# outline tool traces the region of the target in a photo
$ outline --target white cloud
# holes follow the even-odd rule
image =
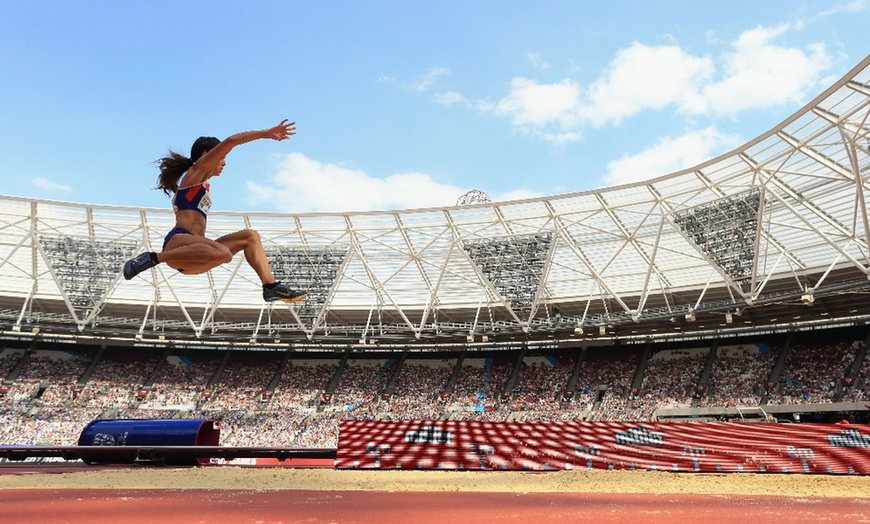
[[[279,171],[268,185],[250,181],[247,185],[252,204],[267,204],[281,212],[329,212],[404,209],[453,205],[467,189],[435,181],[429,175],[421,173],[401,173],[382,178],[373,177],[361,170],[344,167],[336,164],[325,164],[309,158],[301,153],[292,153],[281,162]]]
[[[547,195],[524,188],[520,188],[489,196],[495,202],[503,202],[517,200],[521,200],[542,197]]]
[[[703,95],[691,109],[700,113],[712,112],[717,114],[730,115],[752,109],[760,109],[788,103],[802,103],[811,91],[815,91],[824,71],[832,62],[823,44],[811,44],[804,50],[792,47],[776,46],[773,41],[788,31],[791,26],[782,25],[775,27],[758,27],[744,32],[732,45],[733,51],[726,54],[724,58],[725,75],[723,79],[704,88]]]
[[[431,68],[420,80],[410,86],[410,89],[414,91],[426,91],[435,84],[440,77],[451,74],[450,73],[449,69],[443,67]]]
[[[551,125],[574,134],[580,100],[580,86],[572,80],[566,79],[557,83],[541,84],[533,80],[519,77],[512,80],[510,94],[498,102],[493,109],[496,114],[509,116],[515,128],[529,132],[538,133],[546,139],[548,135],[542,132]],[[559,131],[556,136],[565,134]]]
[[[335,212],[409,209],[451,206],[470,189],[441,183],[424,173],[397,173],[384,178],[373,177],[361,170],[344,167],[336,164],[326,164],[310,158],[301,153],[295,152],[288,155],[279,165],[279,172],[272,177],[271,183],[247,182],[248,201],[254,205],[267,205],[280,212],[304,213],[309,212]],[[503,193],[489,195],[494,202],[540,197],[545,195],[523,188],[519,188]]]
[[[580,73],[584,71],[582,64],[578,63],[575,59],[571,58],[569,61],[568,66],[570,71],[574,73]]]
[[[597,126],[616,123],[645,109],[660,109],[668,105],[680,105],[698,97],[703,84],[713,73],[712,61],[708,58],[691,57],[676,46],[651,47],[636,43],[627,49],[621,50],[600,79],[592,83],[585,94],[577,82],[569,78],[553,83],[540,83],[533,79],[519,77],[512,79],[510,92],[493,107],[493,113],[510,117],[514,128],[533,135],[551,143],[560,144],[580,140],[584,124]]]
[[[804,102],[809,93],[817,90],[832,62],[823,43],[813,43],[802,48],[779,45],[775,42],[790,32],[800,31],[802,25],[795,23],[771,27],[759,26],[741,33],[721,56],[695,56],[674,44],[651,46],[636,42],[617,53],[598,79],[585,86],[571,78],[545,83],[533,78],[515,77],[511,82],[509,92],[497,102],[469,102],[457,92],[437,99],[442,104],[463,102],[469,107],[509,118],[514,129],[550,143],[559,144],[580,140],[586,128],[620,124],[626,119],[646,111],[661,111],[671,108],[684,116],[732,117],[742,112]],[[540,58],[533,53],[528,56],[533,61]]]
[[[581,140],[582,136],[579,132],[569,131],[564,131],[562,132],[548,132],[540,133],[540,136],[546,141],[555,145],[561,145]]]
[[[588,101],[582,111],[586,121],[596,126],[615,124],[641,111],[649,109],[661,109],[669,105],[680,106],[693,103],[698,99],[702,86],[712,78],[714,71],[713,61],[708,57],[697,57],[690,55],[677,46],[673,45],[651,47],[634,42],[630,47],[619,51],[601,78],[590,85]]]
[[[532,65],[541,69],[547,70],[552,68],[551,64],[545,61],[542,56],[540,52],[531,52],[527,54],[527,58]]]
[[[856,13],[864,11],[868,6],[867,0],[854,0],[848,2],[837,4],[827,10],[819,13],[819,17],[823,17],[840,14],[844,12],[849,13]]]
[[[439,93],[434,96],[435,102],[441,105],[448,106],[459,104],[467,105],[468,102],[463,95],[454,91],[447,91],[445,92]]]
[[[71,186],[56,183],[45,178],[40,176],[35,178],[32,180],[33,184],[42,189],[52,191],[71,192],[72,190]]]
[[[676,138],[664,137],[655,145],[635,155],[628,155],[608,163],[604,182],[608,185],[618,185],[647,180],[695,166],[743,143],[742,137],[722,133],[713,127],[688,132]]]

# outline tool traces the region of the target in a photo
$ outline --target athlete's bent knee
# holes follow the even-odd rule
[[[261,244],[261,237],[259,233],[255,230],[251,229],[242,230],[245,232],[245,239],[248,244]]]

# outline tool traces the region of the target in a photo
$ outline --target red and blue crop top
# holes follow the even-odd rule
[[[212,204],[210,192],[210,186],[207,182],[195,185],[178,189],[175,194],[172,201],[174,211],[185,210],[194,210],[206,218]]]

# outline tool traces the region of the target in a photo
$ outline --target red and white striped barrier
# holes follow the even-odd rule
[[[393,469],[502,470],[625,469],[689,472],[757,472],[782,473],[870,474],[870,425],[729,423],[533,422],[415,421],[348,421],[341,422],[335,468]]]

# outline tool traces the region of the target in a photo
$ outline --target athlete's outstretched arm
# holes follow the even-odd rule
[[[213,148],[202,155],[185,176],[184,185],[188,186],[204,182],[223,166],[224,161],[229,152],[235,147],[259,139],[272,139],[278,141],[284,140],[296,134],[295,122],[290,122],[285,118],[277,125],[271,128],[260,130],[246,131],[229,136]]]

